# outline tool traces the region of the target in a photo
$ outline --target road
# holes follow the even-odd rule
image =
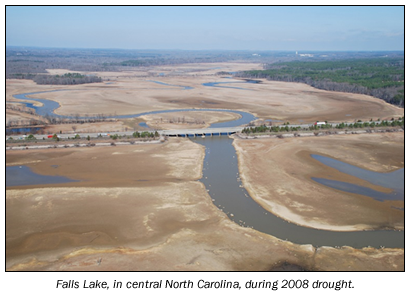
[[[231,134],[237,132],[241,132],[245,127],[249,127],[251,126],[242,125],[244,126],[214,128],[192,129],[156,130],[161,136],[173,136],[214,135],[222,135]],[[111,132],[89,133],[77,133],[82,138],[87,138],[88,136],[91,138],[96,138],[100,136],[105,137],[116,134],[120,136],[131,136],[135,131],[123,131],[121,132]],[[285,125],[281,124],[275,126],[283,127],[287,126],[291,128],[291,127],[295,127],[308,128],[314,124],[293,124]],[[75,137],[76,133],[72,133],[68,134],[57,134],[60,139],[71,139]],[[48,139],[49,134],[36,134],[33,136],[37,139]],[[24,139],[27,135],[9,135],[14,139]],[[341,123],[327,123],[333,127]],[[155,132],[155,130],[147,129],[143,131]],[[347,123],[347,122],[343,124],[349,125],[355,123]],[[375,124],[381,123],[379,121],[375,121]]]

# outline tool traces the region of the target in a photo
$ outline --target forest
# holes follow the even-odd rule
[[[30,79],[38,84],[51,85],[72,85],[90,83],[98,82],[102,82],[102,78],[92,75],[83,75],[79,73],[66,73],[62,75],[56,75],[34,74],[29,73],[27,74],[21,73],[13,74],[13,78],[18,79]]]
[[[325,90],[366,94],[382,99],[389,103],[399,106],[404,106],[404,58],[396,57],[382,57],[378,58],[366,58],[328,61],[295,61],[280,63],[276,63],[264,65],[264,70],[256,70],[243,72],[237,75],[242,77],[263,78],[270,80],[305,83],[313,87]]]

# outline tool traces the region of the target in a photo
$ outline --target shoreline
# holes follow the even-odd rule
[[[290,210],[288,206],[284,205],[277,201],[273,200],[267,200],[265,196],[270,195],[267,189],[266,191],[263,186],[254,186],[251,182],[255,183],[255,179],[252,180],[249,176],[252,167],[246,166],[245,157],[246,150],[239,145],[238,141],[242,140],[243,141],[247,140],[246,138],[234,136],[232,145],[234,146],[238,159],[238,169],[241,180],[244,187],[255,202],[262,206],[266,210],[270,213],[289,222],[302,226],[316,229],[334,231],[357,231],[383,229],[374,225],[363,223],[358,223],[354,225],[336,225],[327,223],[325,220],[321,219],[314,220],[300,213],[296,213]],[[390,227],[386,227],[387,230],[399,230],[400,231],[404,230],[404,225],[395,225],[393,229]],[[282,193],[284,197],[288,192],[282,189],[279,193]],[[366,196],[356,195],[357,198],[367,198]],[[272,139],[265,138],[260,140],[268,141]],[[373,186],[382,190],[385,188],[377,186]],[[348,192],[338,191],[340,193],[349,194]],[[313,182],[309,177],[304,179]]]
[[[287,264],[293,264],[309,271],[399,271],[404,270],[404,249],[373,246],[357,249],[348,246],[338,247],[314,247],[308,244],[297,244],[236,224],[215,205],[204,184],[196,181],[203,176],[205,147],[192,152],[192,157],[183,152],[191,147],[181,140],[179,146],[172,140],[162,144],[157,141],[139,143],[141,149],[133,147],[109,148],[115,145],[133,145],[111,140],[94,147],[86,143],[57,147],[53,144],[47,152],[37,148],[7,149],[7,160],[11,166],[26,161],[42,174],[76,174],[82,179],[91,178],[92,182],[68,185],[13,188],[6,188],[7,214],[7,236],[27,242],[27,244],[11,245],[28,252],[15,260],[13,256],[6,256],[9,271],[13,270],[108,271],[268,271]],[[269,84],[252,86],[253,91],[242,92],[234,89],[206,89],[197,78],[169,77],[171,84],[191,85],[196,88],[187,92],[176,89],[162,89],[139,79],[123,76],[116,80],[114,89],[104,85],[82,86],[78,92],[73,86],[69,91],[53,95],[52,99],[60,104],[59,109],[72,113],[97,109],[103,114],[107,111],[126,112],[131,111],[152,111],[158,109],[211,108],[249,112],[258,117],[277,116],[287,121],[303,119],[320,119],[335,110],[341,109],[329,118],[344,118],[347,113],[360,111],[363,97],[340,94],[334,99],[329,99],[330,93],[324,93],[291,84]],[[11,90],[52,88],[52,86],[42,86],[22,80],[15,82],[6,82],[6,98],[10,97]],[[396,115],[387,106],[370,103],[363,112],[367,117]],[[242,174],[238,152],[235,147],[238,159],[238,171]],[[211,75],[207,78],[219,80],[220,76]],[[72,244],[66,248],[60,248],[67,242]],[[117,243],[116,237],[126,242]],[[61,249],[67,253],[60,257]],[[118,168],[125,171],[116,173]],[[24,152],[10,150],[29,150]]]
[[[336,226],[328,224],[324,224],[319,222],[314,222],[310,220],[304,220],[301,216],[291,212],[289,210],[286,206],[275,204],[274,203],[270,205],[265,202],[262,197],[260,197],[257,191],[255,191],[249,183],[249,179],[245,173],[243,165],[244,165],[242,153],[237,144],[233,143],[235,148],[238,159],[238,164],[239,174],[244,187],[255,202],[262,206],[266,211],[286,221],[305,227],[333,231],[360,231],[368,229],[368,230],[373,229],[369,226],[364,225],[360,226]]]

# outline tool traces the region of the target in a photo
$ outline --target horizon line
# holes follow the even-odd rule
[[[53,46],[33,46],[11,45],[6,45],[6,47],[27,48],[62,49],[70,49],[74,50],[78,49],[109,50],[127,50],[129,51],[136,50],[167,51],[250,51],[273,52],[277,51],[288,52],[298,52],[302,51],[319,52],[404,52],[404,50],[384,50],[380,49],[374,50],[317,50],[299,49],[295,50],[281,49],[274,50],[252,49],[196,49],[167,48],[120,48],[98,47],[75,47]]]

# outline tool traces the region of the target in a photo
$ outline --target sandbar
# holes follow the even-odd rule
[[[404,226],[404,210],[395,209],[404,207],[404,201],[389,201],[379,202],[369,197],[345,192],[330,188],[313,181],[311,177],[327,178],[356,184],[389,193],[389,189],[373,185],[366,181],[340,172],[313,159],[310,154],[317,154],[334,158],[359,167],[378,172],[390,172],[404,167],[404,132],[394,133],[379,133],[354,135],[308,137],[277,139],[235,139],[234,143],[238,156],[240,175],[244,185],[254,200],[272,213],[282,218],[300,225],[320,229],[340,231],[346,231],[372,229],[397,229],[402,230]]]

